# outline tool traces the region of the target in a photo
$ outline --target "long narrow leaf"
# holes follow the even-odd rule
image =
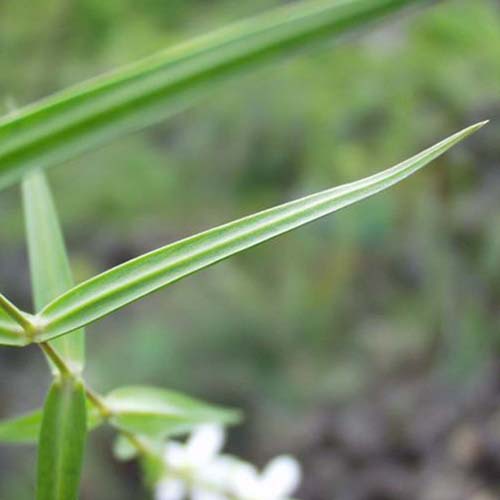
[[[38,316],[41,330],[37,337],[38,341],[48,340],[92,322],[152,292],[237,253],[306,224],[381,191],[404,179],[421,168],[482,126],[483,123],[464,129],[403,163],[365,179],[321,192],[250,216],[210,230],[161,248],[116,267],[77,286],[50,303]]]
[[[320,0],[282,8],[267,14],[202,37],[156,55],[133,65],[62,92],[33,105],[18,110],[0,121],[0,188],[20,178],[24,169],[36,166],[49,166],[75,156],[127,131],[137,129],[159,120],[183,107],[208,87],[246,67],[326,37],[341,34],[409,5],[425,3],[427,0]]]
[[[40,436],[38,453],[37,500],[77,500],[85,446],[86,432],[86,406],[84,390],[82,384],[69,377],[65,377],[55,380],[51,388],[45,404]]]
[[[67,254],[56,210],[48,184],[43,171],[38,170],[29,174],[23,181],[22,188],[28,246],[34,303],[36,310],[40,310],[52,300],[72,287],[73,283]],[[80,330],[54,341],[52,345],[75,372],[79,372],[83,369],[84,357],[84,332]],[[49,361],[53,372],[57,374],[57,368]]]

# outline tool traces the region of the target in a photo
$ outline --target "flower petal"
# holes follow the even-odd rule
[[[175,441],[169,441],[165,446],[163,458],[166,465],[169,467],[177,469],[185,467],[188,465],[189,458],[185,446]]]
[[[235,464],[240,463],[235,458],[227,455],[223,455],[217,457],[211,462],[198,471],[200,479],[205,483],[220,490],[224,490],[228,488],[231,483],[235,466]]]
[[[220,493],[215,492],[201,489],[198,488],[193,490],[191,496],[191,500],[227,500],[226,496]]]
[[[173,479],[164,479],[157,484],[155,492],[155,500],[181,500],[185,498],[186,492],[186,488],[184,484],[181,480]]]
[[[193,465],[200,466],[208,463],[214,459],[217,454],[221,451],[225,441],[225,433],[222,426],[214,424],[205,424],[198,427],[193,433],[189,439],[186,448],[187,453],[189,457],[189,462]]]
[[[301,469],[300,465],[296,459],[287,455],[283,455],[273,459],[265,468],[261,477],[261,483],[264,494],[270,498],[280,499],[290,496],[299,485],[301,478]]]
[[[234,462],[232,469],[232,474],[230,479],[229,490],[237,497],[252,499],[260,499],[262,490],[261,486],[261,482],[256,468],[250,464],[243,462]]]

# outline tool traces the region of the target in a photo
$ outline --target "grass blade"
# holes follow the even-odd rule
[[[73,286],[71,272],[64,242],[56,210],[48,184],[43,171],[38,170],[29,174],[23,181],[22,188],[25,218],[34,302],[36,310],[40,310],[52,300]],[[62,338],[54,340],[52,346],[71,368],[75,372],[81,372],[84,364],[84,332],[80,330]],[[58,373],[57,368],[48,360],[53,373]]]
[[[0,187],[15,182],[27,168],[38,166],[47,166],[64,161],[126,132],[156,122],[184,106],[209,87],[247,67],[329,36],[339,35],[409,5],[425,3],[426,0],[322,0],[291,6],[286,6],[251,20],[245,21],[166,51],[112,73],[71,88],[37,103],[18,110],[0,120]]]
[[[37,483],[37,500],[77,500],[85,446],[86,430],[86,406],[84,390],[82,384],[69,377],[63,377],[55,380],[50,390],[45,404],[40,434],[39,447]]]
[[[41,330],[36,337],[36,341],[48,340],[92,322],[150,293],[235,254],[271,239],[386,189],[417,171],[457,143],[480,128],[485,123],[480,123],[462,130],[430,148],[394,167],[362,180],[324,191],[247,217],[166,246],[122,264],[75,287],[52,302],[42,310],[38,318]]]

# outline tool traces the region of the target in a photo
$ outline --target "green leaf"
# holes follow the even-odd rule
[[[17,416],[8,419],[0,420],[0,443],[25,444],[34,444],[38,441],[43,415],[42,409],[38,409],[23,415]],[[87,400],[87,428],[91,431],[103,423],[102,417],[93,405]]]
[[[154,490],[159,482],[165,477],[165,464],[162,458],[161,454],[157,455],[148,455],[140,457],[140,463],[142,471],[142,477],[146,486],[151,490]]]
[[[23,330],[21,326],[17,323],[0,307],[0,345],[19,346],[27,345],[27,341],[25,337],[23,337]]]
[[[40,341],[48,340],[92,322],[150,293],[235,254],[329,214],[381,191],[411,175],[483,125],[477,124],[459,132],[401,164],[365,179],[321,192],[247,217],[166,246],[120,265],[77,286],[53,301],[41,311],[38,320],[41,326],[35,340]]]
[[[107,406],[111,408],[112,414],[111,423],[119,428],[146,436],[158,438],[170,435],[189,432],[193,427],[203,423],[214,422],[228,424],[237,422],[239,418],[239,412],[218,407],[175,392],[157,388],[140,386],[131,386],[115,390],[106,396],[105,401]]]
[[[86,406],[84,389],[81,383],[69,377],[56,378],[50,390],[45,404],[39,440],[37,486],[37,500],[77,500],[84,454],[86,435]]]
[[[21,310],[0,292],[0,344],[9,345],[22,346],[27,345],[30,341],[31,335],[35,333],[36,328],[33,315],[27,313]]]
[[[137,63],[69,89],[12,113],[0,120],[0,187],[16,181],[26,169],[38,166],[46,167],[73,157],[128,131],[138,129],[155,122],[181,109],[211,86],[247,67],[327,37],[347,32],[408,5],[425,3],[426,0],[323,0],[284,7],[251,20],[242,22],[160,53]]]
[[[36,443],[39,435],[42,418],[42,410],[39,409],[23,415],[0,421],[0,443]]]
[[[63,237],[53,199],[44,173],[40,170],[36,170],[28,175],[23,181],[22,188],[25,218],[34,302],[36,310],[40,310],[52,300],[72,287],[73,281]],[[52,346],[70,367],[72,371],[78,373],[82,372],[84,361],[84,343],[85,339],[83,330],[79,330],[69,335],[53,341]],[[54,374],[58,373],[57,367],[47,358]]]

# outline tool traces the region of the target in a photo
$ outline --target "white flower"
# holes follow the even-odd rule
[[[225,434],[223,428],[214,424],[206,424],[198,427],[192,434],[185,445],[174,441],[167,442],[164,453],[164,460],[167,466],[176,469],[198,469],[210,463],[217,455],[221,450],[225,441]]]
[[[209,464],[200,471],[199,477],[200,483],[211,486],[213,489],[217,489],[219,491],[224,491],[228,489],[228,485],[230,485],[235,472],[240,463],[236,458],[226,455],[222,455],[217,457]]]
[[[192,500],[227,500],[227,496],[222,493],[220,493],[213,491],[209,491],[205,489],[196,488],[192,490],[191,497]]]
[[[197,427],[185,444],[173,441],[166,443],[164,454],[164,460],[167,470],[172,474],[159,482],[156,488],[155,500],[180,500],[184,499],[189,488],[186,482],[176,477],[175,472],[180,472],[184,475],[195,478],[203,473],[203,470],[207,468],[224,446],[225,436],[223,428],[217,425],[208,424]],[[195,489],[192,493],[193,500],[220,500],[221,497],[201,497],[201,492]]]
[[[295,491],[299,484],[301,479],[301,471],[300,466],[296,459],[288,455],[284,455],[275,458],[266,466],[260,475],[256,469],[252,465],[245,463],[241,463],[234,471],[231,488],[232,493],[243,500],[285,500]]]
[[[254,466],[229,455],[219,455],[225,440],[224,429],[217,425],[203,425],[196,429],[185,444],[173,441],[166,443],[164,455],[167,477],[158,483],[156,490],[156,500],[183,500],[189,497],[192,500],[226,500],[231,497],[240,500],[287,500],[300,483],[301,471],[298,463],[293,457],[284,455],[273,459],[260,474]]]
[[[155,496],[155,500],[181,500],[185,497],[186,491],[186,487],[183,481],[175,479],[164,479],[158,483],[156,487]]]

